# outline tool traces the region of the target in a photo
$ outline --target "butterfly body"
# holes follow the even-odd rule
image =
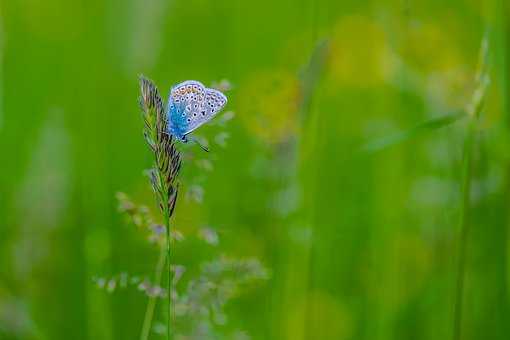
[[[226,96],[219,91],[205,87],[204,85],[197,81],[186,81],[173,87],[170,92],[167,108],[168,131],[171,135],[184,142],[188,141],[187,135],[210,120],[221,111],[227,102]]]

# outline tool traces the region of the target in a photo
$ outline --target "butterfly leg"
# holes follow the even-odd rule
[[[209,152],[209,150],[206,146],[201,143],[200,142],[198,139],[192,136],[191,135],[190,139],[187,139],[187,141],[191,141],[199,145],[201,149],[205,151],[205,152]],[[186,139],[186,136],[185,137]]]

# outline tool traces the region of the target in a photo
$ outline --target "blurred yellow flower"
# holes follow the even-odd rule
[[[287,327],[286,339],[298,340],[301,339],[321,339],[325,340],[332,339],[348,339],[352,336],[354,328],[353,318],[345,306],[333,297],[324,292],[312,292],[307,295],[306,298],[293,308],[289,308]]]
[[[455,32],[445,27],[439,23],[419,22],[407,26],[403,41],[400,45],[399,53],[405,61],[405,62],[418,71],[423,73],[444,71],[459,67],[464,61],[458,48],[457,42],[460,37],[453,36]]]
[[[258,72],[250,77],[242,84],[239,96],[239,114],[247,129],[263,140],[270,143],[278,143],[283,142],[296,132],[297,126],[297,114],[300,96],[299,80],[291,72],[273,71]]]
[[[333,82],[343,86],[351,86],[364,88],[369,87],[378,86],[386,82],[394,74],[396,61],[389,46],[385,32],[378,24],[368,17],[360,16],[349,16],[341,19],[336,25],[333,30],[329,62],[329,74]]]

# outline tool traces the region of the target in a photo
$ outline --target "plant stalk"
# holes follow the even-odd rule
[[[172,339],[171,328],[172,285],[171,258],[171,242],[170,219],[174,209],[177,197],[177,193],[176,180],[181,164],[179,151],[175,148],[173,138],[167,132],[167,123],[161,98],[154,84],[149,80],[141,76],[140,81],[142,94],[140,101],[144,115],[144,124],[145,122],[144,135],[146,140],[155,156],[155,165],[151,172],[151,183],[154,191],[158,198],[158,203],[163,215],[166,234],[166,258],[168,274],[168,288],[167,292],[168,302],[167,335],[168,340]],[[162,259],[163,265],[164,267],[164,259]]]
[[[148,340],[151,328],[157,297],[155,296],[150,296],[147,305],[145,313],[142,331],[140,338],[142,340]],[[155,285],[160,286],[166,258],[166,246],[164,243],[161,247],[155,272]]]
[[[158,174],[160,180],[160,184],[162,188],[166,188],[161,196],[163,211],[164,223],[166,234],[166,251],[167,273],[167,298],[168,306],[167,329],[167,339],[171,340],[171,290],[172,286],[171,263],[171,239],[170,222],[170,218],[169,197],[167,188],[163,179],[163,175],[160,171]]]
[[[454,305],[454,326],[453,339],[458,340],[462,339],[461,338],[463,303],[463,299],[465,287],[465,277],[467,250],[467,245],[469,237],[470,227],[470,197],[472,178],[472,158],[475,135],[475,119],[473,116],[469,122],[467,134],[464,146],[464,151],[462,171],[462,181],[461,188],[462,200],[460,220],[460,227],[457,269],[456,290],[456,295]]]
[[[168,197],[166,197],[165,207],[164,212],[164,220],[166,232],[166,252],[167,272],[167,276],[168,284],[167,288],[168,306],[167,331],[167,336],[168,340],[171,340],[171,313],[172,285],[171,262],[171,241],[170,224],[169,220],[170,220],[168,205]]]

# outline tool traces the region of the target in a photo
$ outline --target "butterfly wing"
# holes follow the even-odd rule
[[[185,135],[193,131],[214,117],[227,103],[227,99],[225,95],[219,91],[207,88],[198,81],[185,81],[172,88],[169,98],[168,110],[169,126],[170,133],[179,138],[183,139]]]
[[[190,122],[187,129],[186,134],[191,132],[204,124],[210,120],[222,110],[225,106],[227,102],[227,99],[225,95],[219,91],[213,89],[205,88],[205,98],[203,102],[198,104],[198,111],[193,110],[191,113]]]
[[[173,97],[175,102],[178,104],[182,102],[188,103],[192,101],[198,101],[202,102],[205,98],[205,94],[206,90],[205,86],[201,83],[197,81],[189,80],[176,85],[171,90],[171,97]]]
[[[168,110],[169,132],[176,137],[182,139],[189,129],[190,123],[192,123],[192,117],[196,117],[198,112],[205,102],[206,90],[204,85],[197,81],[185,81],[173,87],[170,93],[168,105]]]

